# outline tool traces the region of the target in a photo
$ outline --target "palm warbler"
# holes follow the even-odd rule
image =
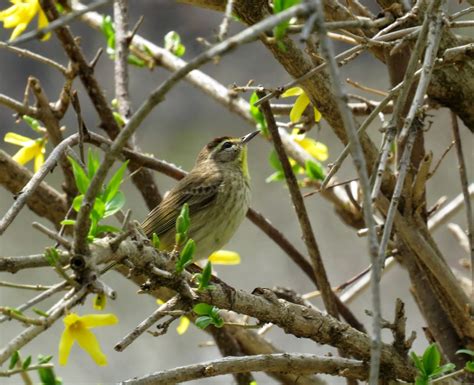
[[[246,144],[257,135],[258,130],[240,138],[220,137],[213,140],[200,151],[194,167],[189,174],[180,181],[164,198],[161,203],[150,212],[142,224],[145,234],[150,238],[154,232],[159,236],[161,248],[165,250],[170,250],[174,247],[176,221],[182,207],[187,202],[189,206],[190,224],[188,234],[196,243],[195,259],[201,259],[206,258],[213,252],[218,250],[228,242],[243,220],[249,207],[250,191]]]

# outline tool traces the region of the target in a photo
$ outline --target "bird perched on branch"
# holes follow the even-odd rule
[[[211,253],[220,249],[229,241],[243,220],[249,207],[250,197],[250,181],[247,162],[247,143],[258,134],[258,130],[240,138],[224,137],[219,137],[211,141],[200,151],[194,167],[164,198],[161,203],[150,212],[142,224],[145,233],[150,239],[155,232],[160,240],[160,248],[164,250],[171,250],[175,244],[176,222],[182,208],[185,203],[189,205],[190,227],[187,235],[196,242],[196,259],[207,258]]]

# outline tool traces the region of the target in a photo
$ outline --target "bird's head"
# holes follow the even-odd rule
[[[227,137],[228,136],[215,138],[204,147],[199,154],[197,160],[196,165],[201,165],[210,162],[215,164],[225,166],[223,167],[234,165],[242,167],[245,176],[248,172],[247,167],[247,154],[246,147],[247,143],[259,133],[259,131],[255,131],[239,138]]]

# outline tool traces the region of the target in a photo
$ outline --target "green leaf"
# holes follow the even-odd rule
[[[18,351],[14,351],[10,359],[9,368],[9,370],[12,370],[15,366],[18,361],[20,356]]]
[[[105,207],[105,209],[104,218],[112,215],[119,211],[124,205],[126,200],[125,195],[120,191],[118,191],[112,199],[106,202]]]
[[[114,120],[115,120],[117,124],[121,127],[125,126],[125,122],[121,115],[118,112],[114,111],[113,111]]]
[[[468,372],[474,372],[474,361],[468,361],[465,366],[464,369],[465,370]]]
[[[90,148],[88,150],[88,156],[87,173],[89,180],[93,180],[92,179],[100,165],[100,159],[98,153],[97,153]]]
[[[176,271],[177,273],[181,273],[192,261],[195,251],[196,248],[194,240],[190,239],[189,239],[180,253],[179,259],[176,263]]]
[[[40,126],[41,128],[40,122],[36,119],[27,115],[23,115],[22,118],[35,132],[41,133]]]
[[[324,180],[325,176],[325,172],[323,166],[318,162],[310,160],[305,161],[305,167],[306,173],[310,179],[315,180]]]
[[[91,212],[91,219],[97,221],[95,222],[99,222],[104,216],[106,207],[104,202],[100,197],[96,197],[93,208]]]
[[[25,370],[29,367],[32,361],[32,358],[30,354],[24,361],[22,365],[22,369]]]
[[[96,229],[96,234],[111,232],[113,233],[122,231],[121,230],[121,229],[114,226],[108,225],[98,225]]]
[[[110,48],[115,48],[115,30],[112,18],[108,15],[103,18],[102,23],[101,29],[107,41],[107,46]]]
[[[269,159],[269,164],[277,171],[283,171],[283,168],[281,163],[275,150],[273,150],[270,152]]]
[[[155,249],[159,250],[160,246],[160,240],[157,234],[155,233],[153,233],[152,236],[152,244]]]
[[[281,181],[285,179],[284,173],[281,171],[277,171],[265,179],[265,182],[268,183],[274,182]]]
[[[118,191],[122,182],[125,170],[128,164],[128,160],[127,159],[115,173],[110,180],[105,189],[104,195],[104,201],[107,202],[114,198],[115,194],[117,194]]]
[[[213,323],[213,321],[211,317],[207,316],[201,316],[196,319],[195,324],[198,327],[203,330]]]
[[[437,376],[451,371],[455,369],[455,364],[451,363],[447,363],[435,369],[435,370],[431,375],[430,377]]]
[[[250,113],[253,118],[256,122],[257,128],[264,136],[268,137],[269,135],[267,124],[263,114],[258,107],[253,104],[259,100],[259,98],[255,90],[251,95],[250,99],[249,100],[250,109]]]
[[[273,0],[273,13],[276,14],[281,12],[299,3],[301,0]],[[277,25],[273,30],[273,33],[276,40],[280,40],[286,35],[286,31],[291,21],[287,20]],[[279,48],[284,51],[286,51],[285,45],[280,41],[277,42]]]
[[[85,194],[89,186],[90,182],[90,181],[84,170],[82,168],[72,157],[68,157],[73,169],[73,173],[75,178],[76,185],[78,189],[81,194]]]
[[[34,308],[33,306],[32,310],[37,314],[40,316],[44,317],[48,317],[48,314],[42,310],[37,308]]]
[[[177,220],[176,231],[179,233],[185,233],[188,231],[190,224],[189,207],[187,203],[185,203],[182,207],[179,215]]]
[[[181,42],[181,38],[180,36],[177,32],[173,31],[169,31],[164,37],[164,48],[179,57],[183,56],[185,52],[185,47]]]
[[[128,64],[130,64],[140,68],[142,68],[146,66],[146,62],[135,55],[133,54],[129,54],[127,58],[127,59]]]
[[[426,377],[422,377],[418,376],[420,377],[416,377],[415,381],[415,385],[428,385],[428,381],[430,380]]]
[[[474,351],[469,349],[461,349],[457,351],[456,350],[456,354],[466,354],[471,356],[474,357]]]
[[[435,370],[439,367],[441,358],[437,346],[433,343],[426,349],[423,355],[422,359],[424,371],[426,374],[428,376],[435,372]]]
[[[201,291],[210,288],[209,283],[210,279],[212,275],[212,262],[208,261],[203,270],[201,274],[199,274],[198,279],[198,284],[199,282],[198,289],[196,290]]]
[[[79,212],[82,202],[84,198],[84,195],[82,194],[77,196],[73,199],[72,205],[73,209],[77,212]]]
[[[38,357],[38,364],[43,365],[41,364],[45,364],[49,362],[50,362],[53,357],[52,355],[42,356],[44,355],[39,354]]]
[[[56,248],[52,247],[48,248],[46,248],[45,253],[45,258],[47,261],[49,265],[53,266],[53,267],[57,265],[59,260],[59,254]]]
[[[76,221],[71,219],[67,219],[62,221],[59,223],[62,225],[75,225]]]
[[[197,314],[198,315],[210,315],[212,311],[213,307],[214,306],[204,303],[198,303],[200,304],[196,304],[193,308],[193,312]]]

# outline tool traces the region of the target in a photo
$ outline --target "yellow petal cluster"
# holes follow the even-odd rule
[[[44,162],[45,147],[47,140],[44,138],[34,139],[30,138],[17,134],[13,132],[9,132],[5,135],[4,140],[5,142],[20,146],[22,147],[13,157],[14,160],[21,165],[23,165],[34,159],[34,171],[36,172],[40,169]]]
[[[237,252],[225,250],[219,250],[209,255],[208,260],[214,264],[227,265],[235,265],[240,264],[241,260],[240,256]]]
[[[38,14],[38,28],[41,29],[48,25],[48,21],[45,14],[41,8],[38,0],[9,0],[13,5],[6,9],[0,12],[0,19],[3,23],[4,28],[14,28],[10,40],[16,39],[27,27],[34,17]],[[46,40],[49,38],[50,34],[46,34],[42,40]]]
[[[299,121],[303,113],[307,107],[310,103],[308,96],[304,93],[303,89],[299,87],[293,87],[284,92],[281,96],[285,98],[286,97],[298,96],[290,112],[290,118],[291,122],[295,123]],[[314,112],[314,117],[316,122],[319,122],[321,118],[321,114],[317,108],[313,106]]]
[[[102,352],[98,341],[96,337],[89,329],[104,326],[109,326],[118,323],[117,317],[113,314],[91,314],[80,316],[75,313],[69,313],[63,320],[65,327],[60,340],[58,352],[59,360],[59,365],[66,365],[69,357],[70,351],[76,341],[80,347],[88,353],[97,365],[102,366],[107,365],[107,358]]]
[[[293,129],[291,136],[295,142],[299,144],[304,150],[316,159],[320,161],[324,161],[328,159],[328,147],[324,144],[313,139],[305,136],[305,134],[299,134],[299,129]]]

